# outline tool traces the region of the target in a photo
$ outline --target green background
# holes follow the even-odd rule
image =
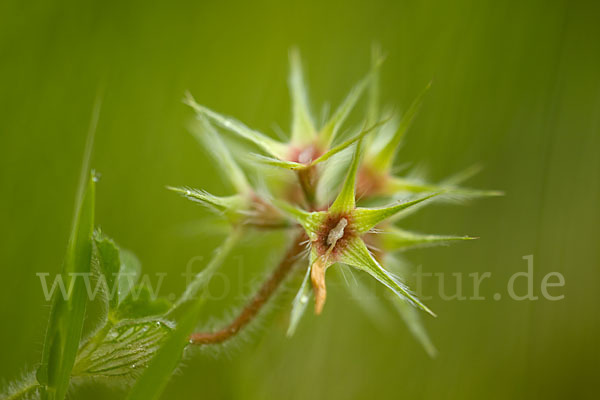
[[[306,317],[293,339],[284,337],[290,303],[280,300],[271,316],[230,346],[193,355],[171,381],[164,398],[290,399],[405,398],[459,399],[482,398],[593,398],[600,365],[599,337],[600,227],[600,6],[594,1],[380,1],[293,2],[3,1],[0,5],[0,377],[10,380],[33,368],[40,357],[49,304],[44,301],[37,272],[58,273],[66,246],[82,155],[94,99],[102,92],[103,102],[92,163],[102,175],[97,192],[97,221],[108,234],[138,255],[147,273],[168,272],[161,293],[179,293],[185,284],[180,275],[191,257],[208,257],[223,236],[198,234],[197,224],[207,213],[164,189],[166,185],[191,185],[219,194],[231,193],[185,127],[192,113],[180,102],[186,89],[191,91],[199,102],[272,134],[273,122],[286,129],[290,116],[286,82],[288,49],[296,44],[302,52],[314,105],[336,104],[368,68],[371,43],[379,42],[388,55],[382,71],[383,101],[404,109],[431,79],[434,84],[400,154],[400,163],[426,167],[431,178],[438,179],[476,163],[486,168],[468,184],[474,187],[506,191],[506,197],[479,200],[464,206],[435,205],[410,217],[403,226],[423,232],[474,235],[481,240],[406,254],[409,260],[429,272],[463,272],[465,294],[472,295],[467,273],[491,271],[493,277],[481,284],[484,301],[444,301],[437,296],[428,303],[440,317],[424,318],[440,356],[430,359],[393,313],[383,327],[374,324],[342,290],[343,281],[331,274],[330,293],[324,314]],[[229,295],[207,308],[204,325],[220,326],[243,302],[239,295],[274,264],[283,240],[273,235],[249,240],[223,270],[231,278]],[[513,301],[505,293],[509,276],[527,268],[522,256],[534,254],[534,290],[540,296],[540,283],[546,272],[562,272],[567,284],[550,292],[565,295],[564,300]],[[72,398],[110,398],[122,396],[122,390],[95,384],[80,387]],[[426,290],[436,292],[436,280],[427,280]],[[504,296],[497,302],[491,298],[496,291]],[[453,277],[445,280],[449,294]]]

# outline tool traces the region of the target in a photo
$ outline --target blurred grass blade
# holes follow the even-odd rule
[[[91,265],[94,209],[94,182],[91,178],[81,204],[81,212],[78,217],[76,228],[71,237],[64,264],[62,277],[69,292],[67,298],[63,298],[60,291],[55,292],[41,363],[37,376],[40,384],[45,385],[42,398],[62,400],[66,394],[72,369],[81,337],[87,299],[86,294],[85,283],[80,275],[78,280],[76,274],[89,274]]]
[[[41,364],[37,371],[36,377],[42,386],[42,399],[62,400],[65,396],[68,389],[71,373],[74,364],[82,333],[87,300],[84,280],[81,275],[89,274],[91,270],[92,252],[92,239],[94,224],[95,178],[89,167],[94,137],[98,121],[101,101],[99,97],[94,106],[84,154],[75,209],[75,214],[61,276],[68,290],[66,298],[62,297],[62,291],[55,292],[43,349]]]

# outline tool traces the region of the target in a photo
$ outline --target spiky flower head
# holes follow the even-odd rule
[[[311,291],[315,300],[315,311],[318,315],[324,307],[326,296],[326,270],[334,264],[343,264],[367,273],[385,286],[404,304],[409,304],[430,314],[435,314],[410,291],[403,280],[382,265],[388,254],[413,247],[433,245],[472,238],[463,236],[442,236],[418,234],[400,229],[393,224],[399,216],[438,199],[495,195],[500,193],[460,188],[458,184],[467,174],[462,174],[435,185],[412,177],[397,176],[392,173],[397,151],[409,126],[416,115],[428,86],[400,118],[381,115],[378,105],[378,73],[383,57],[378,49],[374,47],[371,70],[350,92],[327,121],[318,128],[311,112],[299,55],[295,49],[290,52],[289,84],[292,103],[292,117],[289,140],[283,143],[232,118],[198,104],[189,94],[184,101],[196,111],[198,122],[193,132],[201,143],[208,148],[237,193],[222,197],[187,188],[174,189],[187,197],[203,204],[222,215],[234,226],[272,228],[301,226],[307,238],[309,260],[305,264],[304,278],[293,303],[288,334],[292,334],[311,297]],[[276,188],[277,195],[254,187],[236,162],[245,155],[226,147],[213,124],[257,146],[263,152],[252,156],[254,170],[266,166],[286,172],[296,177],[281,184],[286,188]],[[368,89],[369,95],[367,110],[362,127],[339,141],[340,133],[347,118],[361,96]],[[401,312],[411,329],[428,349],[433,348],[416,318],[402,305]],[[352,158],[339,193],[333,175],[346,165],[342,156],[352,151]],[[363,201],[389,201],[386,207],[369,208],[357,205],[358,200]]]

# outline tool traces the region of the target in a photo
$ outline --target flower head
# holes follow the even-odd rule
[[[278,141],[230,117],[225,116],[197,103],[189,94],[185,100],[196,112],[198,123],[195,135],[211,152],[237,193],[220,198],[201,191],[185,188],[174,189],[186,196],[209,207],[235,225],[269,228],[302,226],[308,238],[308,261],[305,265],[304,278],[293,303],[288,334],[293,333],[312,295],[315,300],[315,313],[321,313],[327,296],[326,270],[335,264],[342,264],[365,272],[389,289],[402,316],[431,355],[434,349],[414,312],[417,308],[434,315],[408,288],[404,279],[384,266],[398,264],[392,253],[416,247],[433,245],[472,238],[464,236],[443,236],[420,234],[398,228],[394,224],[401,216],[437,199],[466,198],[500,194],[496,192],[461,188],[457,185],[470,175],[471,170],[435,184],[409,176],[397,176],[393,171],[397,151],[421,104],[429,84],[400,118],[384,117],[378,107],[378,73],[383,57],[378,49],[374,48],[371,70],[350,92],[326,122],[318,127],[311,112],[299,55],[296,50],[291,51],[289,82],[292,104],[292,119],[288,141]],[[258,147],[263,152],[252,156],[253,171],[265,166],[281,171],[294,178],[285,180],[273,191],[261,191],[251,184],[234,159],[243,158],[242,154],[225,146],[213,124]],[[369,95],[363,126],[342,138],[340,132],[349,114],[365,90]],[[387,203],[385,207],[369,208],[356,205],[359,200],[363,202]],[[346,155],[353,157],[348,165]],[[342,179],[341,190],[337,190]]]
[[[307,295],[312,287],[315,297],[315,310],[317,314],[322,311],[326,297],[325,271],[335,263],[342,263],[366,272],[391,290],[397,295],[433,315],[432,311],[419,300],[398,278],[381,266],[377,259],[371,254],[363,237],[372,232],[373,228],[400,212],[438,195],[433,194],[407,202],[397,202],[381,208],[365,208],[356,206],[356,180],[360,159],[362,140],[358,140],[351,165],[340,192],[327,211],[306,211],[282,202],[277,204],[303,226],[309,239],[310,253],[310,262],[301,288],[294,302],[290,332],[294,330],[308,300]],[[311,284],[310,288],[308,282],[310,278]]]

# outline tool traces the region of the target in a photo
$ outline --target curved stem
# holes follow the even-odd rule
[[[278,266],[262,285],[259,290],[236,318],[228,325],[224,328],[215,332],[203,332],[193,333],[190,337],[190,343],[198,345],[209,344],[216,344],[224,342],[234,336],[254,318],[280,285],[291,270],[298,256],[304,249],[303,243],[305,236],[304,232],[297,236]]]

